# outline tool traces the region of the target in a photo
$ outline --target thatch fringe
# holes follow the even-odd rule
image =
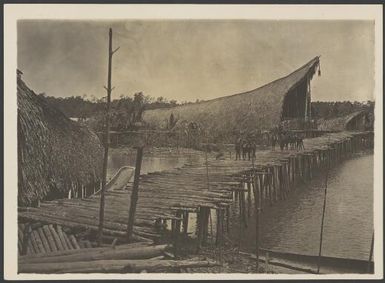
[[[87,128],[67,118],[63,113],[49,105],[41,98],[36,95],[19,77],[17,83],[18,123],[18,205],[29,205],[50,195],[57,194],[61,195],[68,194],[70,188],[88,185],[98,181],[101,175],[102,155],[103,151],[101,143],[97,135]]]

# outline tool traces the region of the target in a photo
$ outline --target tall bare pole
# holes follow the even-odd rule
[[[109,122],[110,118],[110,110],[111,94],[112,90],[111,85],[111,74],[112,56],[119,48],[119,47],[112,52],[112,30],[110,27],[109,32],[109,39],[108,62],[108,70],[107,87],[104,87],[107,92],[106,122],[105,135],[104,149],[103,172],[102,181],[102,185],[100,201],[99,221],[98,242],[99,247],[102,242],[103,233],[104,217],[105,195],[107,174],[108,156],[109,147],[110,141],[110,132],[109,134],[110,126]]]
[[[328,157],[328,162],[326,172],[325,182],[324,197],[323,207],[321,224],[320,239],[319,251],[317,265],[317,273],[318,275],[320,271],[321,257],[322,248],[323,240],[323,235],[324,221],[326,205],[327,193],[328,178],[330,166],[330,157]],[[330,141],[330,135],[328,140]]]
[[[127,231],[127,239],[129,242],[132,241],[133,228],[134,224],[136,209],[138,199],[139,185],[141,168],[142,162],[143,150],[143,146],[139,146],[137,149],[136,163],[133,188],[130,199],[130,204],[128,220]]]

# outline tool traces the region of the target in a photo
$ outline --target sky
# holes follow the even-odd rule
[[[248,20],[168,20],[154,21],[148,20],[110,21],[31,21],[18,21],[18,68],[23,71],[23,80],[37,93],[45,92],[47,95],[56,97],[83,96],[100,98],[107,95],[103,87],[107,82],[108,38],[108,28],[113,28],[113,49],[121,47],[113,56],[112,67],[112,85],[116,87],[112,93],[112,99],[118,98],[122,95],[130,96],[139,91],[154,97],[162,96],[170,100],[185,101],[206,100],[251,90],[288,74],[306,63],[316,56],[321,55],[321,77],[314,76],[312,83],[312,101],[374,100],[374,22],[366,21],[294,21],[278,20],[274,21]]]

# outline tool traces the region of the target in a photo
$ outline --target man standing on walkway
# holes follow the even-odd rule
[[[235,143],[236,158],[235,160],[241,159],[241,145],[242,141],[240,137],[239,136]]]

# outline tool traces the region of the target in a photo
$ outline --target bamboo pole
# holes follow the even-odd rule
[[[143,147],[141,146],[137,148],[136,164],[135,168],[134,183],[131,195],[129,215],[127,229],[127,235],[128,241],[132,241],[132,236],[134,223],[136,208],[137,202],[138,200],[139,182],[141,168],[143,153]]]
[[[110,140],[110,122],[109,124],[110,117],[110,113],[111,91],[112,91],[111,84],[111,74],[112,56],[118,49],[112,51],[112,30],[110,27],[109,32],[109,40],[108,63],[108,70],[107,87],[105,87],[107,94],[106,124],[104,151],[103,170],[102,183],[102,187],[100,201],[99,221],[98,234],[98,245],[100,246],[102,243],[103,233],[104,215],[105,197],[107,173],[108,157],[109,146]]]

